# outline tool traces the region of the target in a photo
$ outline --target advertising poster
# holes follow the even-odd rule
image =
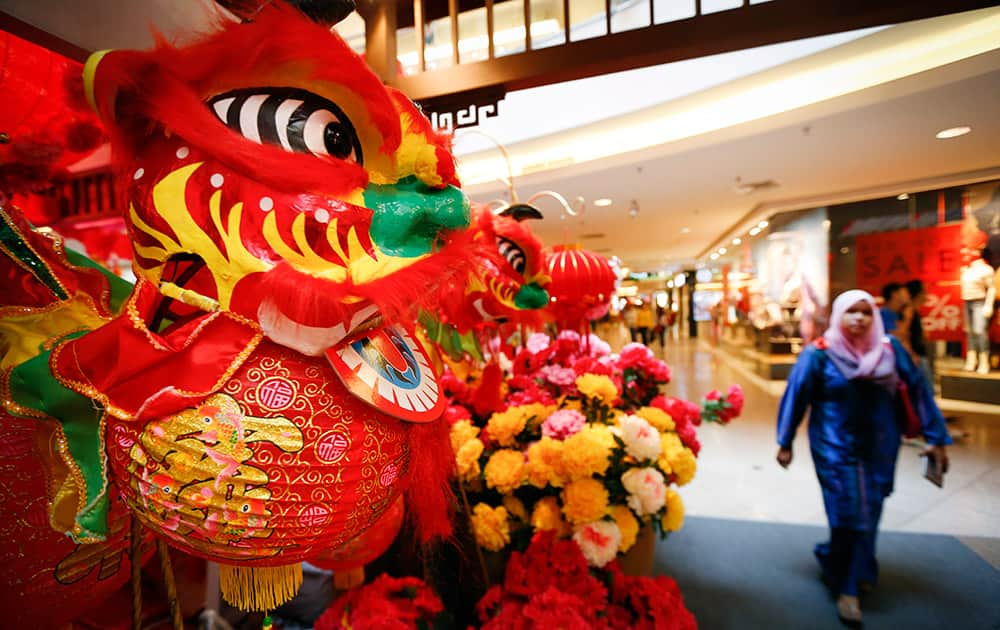
[[[856,266],[857,286],[877,296],[881,296],[881,287],[890,282],[904,283],[913,279],[922,280],[929,295],[921,313],[926,335],[931,340],[960,341],[964,339],[962,305],[959,279],[961,263],[961,224],[956,224],[935,227],[860,235],[856,239]]]

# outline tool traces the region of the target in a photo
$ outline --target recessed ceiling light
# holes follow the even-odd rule
[[[601,198],[594,201],[594,205],[598,207],[604,207],[612,205],[612,200],[608,198]]]
[[[732,241],[732,245],[739,245],[742,243],[742,239],[738,238],[734,238]]]
[[[726,254],[728,250],[724,247],[720,247],[718,251],[719,254],[722,255]]]
[[[685,226],[681,228],[680,232],[684,234],[690,233],[690,228]]]
[[[749,235],[751,236],[755,236],[759,234],[761,230],[761,228],[755,226],[749,230]]]
[[[967,126],[959,126],[946,129],[940,131],[936,134],[936,138],[941,139],[947,139],[961,136],[971,132],[971,127]]]
[[[758,223],[758,227],[762,229],[767,227],[770,223],[766,220],[763,220]]]
[[[711,260],[715,260],[719,258],[719,254],[717,253],[713,253],[709,256]]]
[[[909,195],[906,193],[902,193],[897,196],[897,200],[904,201],[909,199]]]

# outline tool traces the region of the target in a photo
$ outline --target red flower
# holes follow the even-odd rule
[[[697,458],[700,451],[700,442],[698,441],[696,431],[693,424],[686,420],[679,422],[675,420],[675,429],[682,443],[691,450]]]
[[[713,389],[705,395],[705,399],[711,401],[717,401],[721,399],[721,393],[717,389]]]
[[[442,417],[447,421],[449,425],[453,424],[458,421],[464,419],[470,419],[471,415],[468,409],[463,406],[456,404],[451,404],[446,409]]]
[[[539,628],[558,628],[562,630],[591,630],[595,615],[592,603],[561,591],[556,588],[550,586],[542,592],[532,597],[522,610],[524,617],[532,622],[532,627]]]
[[[632,367],[641,366],[648,358],[652,358],[652,352],[648,347],[638,343],[629,343],[621,351],[617,362],[619,369],[623,370]]]

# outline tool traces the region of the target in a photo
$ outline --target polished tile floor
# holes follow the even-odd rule
[[[704,425],[698,430],[702,448],[694,481],[680,489],[689,515],[757,521],[823,525],[827,523],[808,447],[804,422],[794,445],[795,459],[787,471],[776,464],[775,419],[783,383],[760,381],[728,356],[694,340],[668,340],[663,348],[654,342],[653,347],[673,368],[673,379],[665,392],[696,401],[712,388],[722,388],[736,381],[745,387],[747,401],[743,416],[729,426]],[[957,442],[949,451],[951,467],[942,490],[922,478],[919,444],[903,444],[898,462],[895,493],[886,500],[882,522],[882,530],[956,535],[1000,569],[1000,410],[980,405],[969,411],[945,411],[956,419],[948,425]],[[623,335],[615,331],[602,331],[614,346],[620,346]]]

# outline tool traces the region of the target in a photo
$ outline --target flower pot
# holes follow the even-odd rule
[[[646,524],[639,531],[635,544],[623,555],[618,559],[622,571],[627,575],[635,577],[644,576],[651,576],[655,559],[656,539],[656,534],[651,524]]]

